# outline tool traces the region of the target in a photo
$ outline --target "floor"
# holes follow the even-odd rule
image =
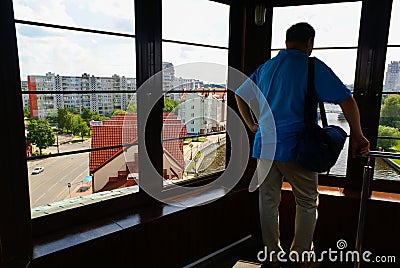
[[[262,244],[259,243],[261,242],[251,238],[236,246],[205,261],[195,266],[194,268],[256,268],[261,267],[261,264],[257,257],[257,253],[262,249]],[[344,263],[322,262],[324,263],[319,264],[318,268],[354,268],[355,264],[350,262]],[[372,264],[362,263],[360,267],[363,268],[374,268],[395,267],[400,268],[399,261],[396,262],[398,263],[390,265],[376,264]],[[291,268],[296,267],[292,264],[288,263],[284,263],[280,266],[283,268]]]

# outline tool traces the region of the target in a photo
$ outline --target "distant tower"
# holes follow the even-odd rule
[[[163,86],[163,90],[164,90],[168,91],[172,89],[175,75],[175,70],[173,64],[168,62],[163,62],[162,65],[162,69]]]
[[[386,74],[385,85],[385,90],[391,92],[396,92],[400,90],[400,61],[391,61],[391,62],[388,66]]]

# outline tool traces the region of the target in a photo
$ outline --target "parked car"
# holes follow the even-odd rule
[[[44,167],[35,167],[32,171],[31,175],[32,174],[35,175],[33,174],[38,174],[44,171]]]

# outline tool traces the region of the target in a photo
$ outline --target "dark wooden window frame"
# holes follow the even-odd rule
[[[7,142],[3,148],[7,155],[7,161],[2,163],[4,173],[0,183],[2,191],[1,203],[3,214],[8,220],[1,222],[0,243],[2,248],[0,255],[1,263],[16,263],[26,260],[32,253],[32,231],[45,222],[47,226],[55,225],[68,218],[72,226],[85,221],[85,217],[92,220],[130,208],[134,205],[148,205],[156,201],[144,193],[139,193],[142,197],[136,199],[131,195],[46,217],[31,220],[30,211],[22,108],[22,101],[19,94],[20,90],[19,65],[13,9],[11,0],[0,1],[0,34],[5,37],[0,46],[2,56],[0,78],[4,94],[1,100],[3,114],[9,115],[3,121],[9,131],[2,131],[2,140]],[[381,99],[382,85],[392,0],[372,1],[363,0],[363,4],[358,51],[355,87],[355,97],[361,108],[360,112],[364,130],[373,145],[376,145],[380,106],[375,104]],[[231,4],[231,15],[230,26],[236,31],[231,31],[229,50],[229,65],[248,74],[260,63],[270,57],[270,41],[273,7],[294,5],[291,0],[276,0],[267,2],[267,23],[259,28],[253,25],[253,17],[254,3],[241,1],[216,1]],[[141,21],[141,26],[136,23],[137,31],[136,36],[138,86],[152,75],[161,70],[161,0],[135,0],[135,9],[142,12],[136,12],[136,22]],[[365,161],[358,159],[348,159],[347,180],[321,176],[321,184],[336,185],[344,185],[345,189],[360,191],[362,171]],[[141,123],[138,127],[142,132],[139,143],[155,153],[152,161],[160,172],[162,170],[161,147],[148,143],[154,136],[144,138],[143,131],[146,126]],[[372,183],[372,189],[399,192],[399,184],[395,182],[381,181]],[[348,2],[354,1],[302,0],[296,2],[296,5]],[[159,102],[151,116],[162,127],[162,103]],[[258,57],[250,51],[265,51],[265,47],[269,48],[264,58]],[[228,94],[228,102],[233,108],[235,103],[233,94]],[[246,171],[248,175],[256,169],[253,161]],[[260,33],[265,34],[260,42],[250,42],[253,37],[260,38]],[[246,179],[242,179],[238,187],[246,186]],[[146,111],[145,105],[139,105],[139,111]],[[44,235],[44,231],[35,233],[33,237]],[[369,104],[373,104],[375,109],[368,110]],[[227,158],[229,159],[229,142],[227,148]],[[146,97],[139,93],[138,99]],[[367,66],[366,70],[362,70],[361,66]],[[154,187],[160,187],[159,183]],[[249,134],[251,140],[253,135]]]

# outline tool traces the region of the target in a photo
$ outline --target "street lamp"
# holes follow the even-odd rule
[[[197,153],[194,159],[194,176],[197,177],[197,163],[198,159],[197,158]]]

